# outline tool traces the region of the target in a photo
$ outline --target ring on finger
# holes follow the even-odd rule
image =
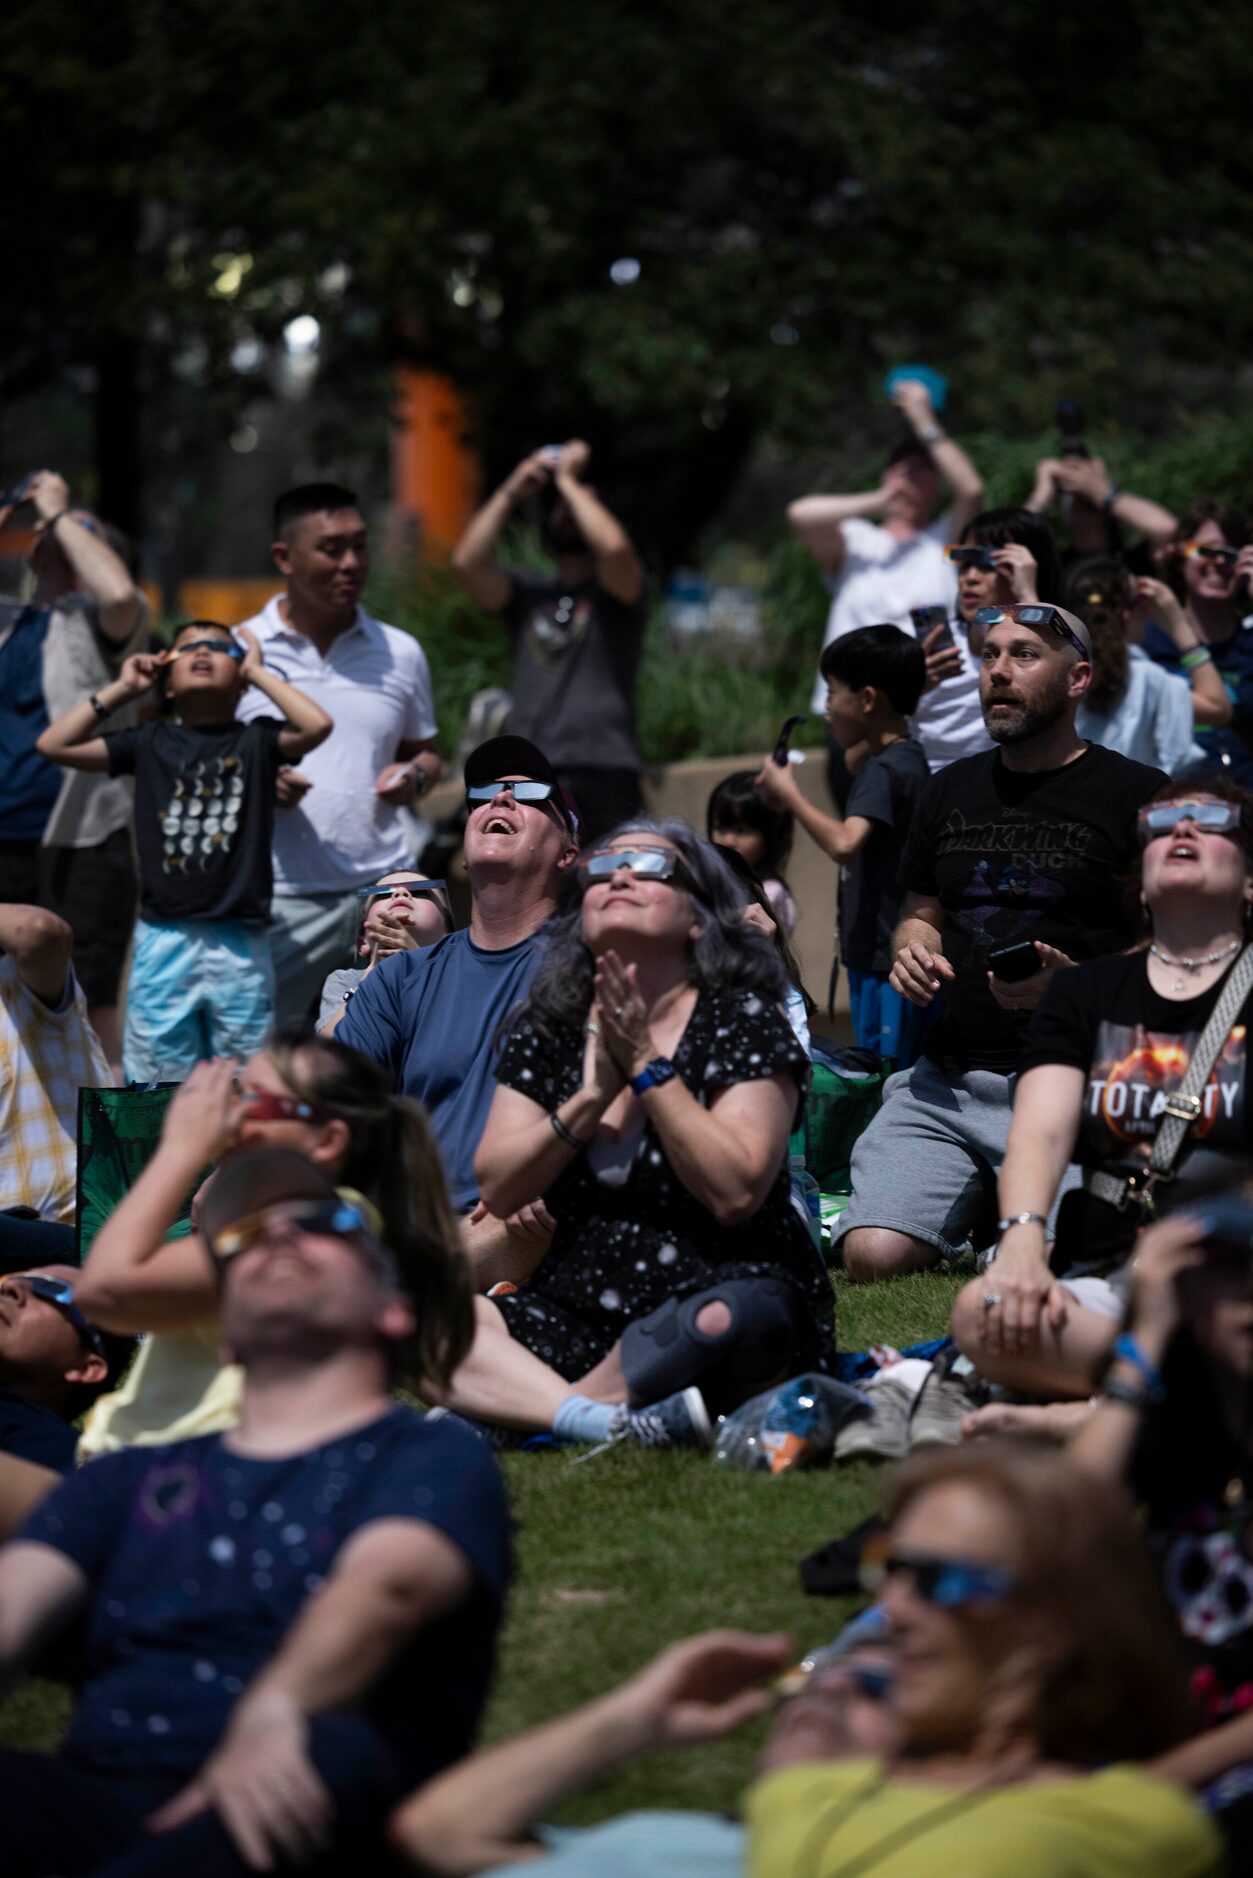
[[[1001,1294],[993,1290],[988,1290],[983,1293],[981,1302],[983,1310],[990,1310],[1000,1305],[1002,1301]]]

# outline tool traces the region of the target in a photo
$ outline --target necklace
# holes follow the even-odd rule
[[[1191,974],[1231,956],[1241,945],[1241,940],[1237,937],[1226,946],[1203,957],[1195,958],[1186,956],[1172,957],[1152,942],[1149,947],[1151,954],[1167,967]],[[1186,980],[1180,977],[1170,987],[1177,992],[1187,989]]]

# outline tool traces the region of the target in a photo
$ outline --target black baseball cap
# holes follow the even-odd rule
[[[505,734],[487,740],[470,753],[464,765],[464,781],[468,788],[502,779],[511,774],[522,778],[549,783],[573,833],[581,839],[582,825],[576,801],[571,793],[561,785],[553,767],[542,751],[529,740],[519,736]]]

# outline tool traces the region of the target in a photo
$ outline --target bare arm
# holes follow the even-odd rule
[[[217,1285],[207,1247],[198,1233],[174,1241],[165,1238],[206,1164],[217,1162],[235,1139],[245,1106],[234,1093],[235,1064],[229,1060],[198,1064],[171,1100],[156,1153],[96,1235],[76,1288],[77,1302],[92,1320],[118,1333],[187,1328],[215,1320],[218,1309]]]
[[[926,387],[916,380],[898,382],[892,400],[902,412],[918,440],[928,451],[937,472],[948,485],[953,497],[950,514],[951,535],[956,539],[984,505],[984,486],[982,477],[965,451],[941,427]]]
[[[788,1638],[715,1631],[671,1646],[625,1684],[570,1714],[477,1753],[425,1785],[392,1817],[392,1842],[422,1870],[439,1878],[464,1878],[514,1860],[540,1855],[541,1849],[525,1836],[530,1826],[561,1801],[643,1752],[716,1740],[766,1711],[772,1698],[755,1685],[781,1668],[789,1651]]]
[[[1159,503],[1116,487],[1100,458],[1065,458],[1056,466],[1056,484],[1062,491],[1082,496],[1094,506],[1103,510],[1125,525],[1142,533],[1154,544],[1164,543],[1172,537],[1177,525],[1176,517]]]
[[[61,1552],[38,1542],[12,1542],[0,1550],[0,1696],[7,1692],[44,1643],[61,1630],[87,1601],[88,1581],[82,1569]]]
[[[192,1782],[148,1822],[153,1831],[171,1830],[212,1806],[239,1850],[250,1863],[266,1870],[283,1854],[299,1858],[325,1843],[332,1812],[332,1801],[308,1756],[309,1722],[313,1717],[360,1702],[417,1629],[445,1615],[467,1596],[472,1584],[472,1567],[458,1547],[436,1528],[411,1519],[379,1519],[360,1530],[343,1549],[329,1582],[305,1604],[276,1653],[238,1701],[221,1742]]]
[[[912,1003],[924,1008],[931,1003],[945,982],[951,982],[956,974],[942,951],[943,911],[938,900],[933,897],[907,892],[902,905],[902,917],[893,937],[894,962],[890,975],[891,985]]]
[[[0,1454],[0,1543],[7,1542],[18,1530],[29,1515],[60,1482],[61,1476],[56,1471],[9,1454]]]
[[[781,766],[768,759],[763,765],[755,780],[757,791],[771,806],[790,810],[817,845],[836,863],[845,863],[859,853],[873,831],[874,823],[864,816],[841,817],[825,813],[809,801],[796,783],[791,765]]]
[[[74,935],[66,922],[43,908],[18,904],[0,904],[0,950],[12,957],[22,983],[46,1005],[55,1006],[64,995]]]
[[[108,749],[103,737],[98,734],[102,721],[125,703],[150,691],[162,661],[159,655],[135,654],[125,660],[119,677],[101,689],[96,698],[104,717],[89,700],[83,700],[73,706],[39,736],[36,748],[48,759],[62,766],[89,772],[103,773],[108,771]]]
[[[55,472],[43,471],[36,474],[28,493],[45,525],[51,527],[55,541],[68,562],[77,585],[92,596],[98,607],[101,633],[117,644],[124,644],[134,630],[142,607],[141,595],[122,559],[101,535],[85,525],[69,507],[69,485]]]
[[[247,628],[238,627],[235,634],[247,651],[240,669],[242,676],[273,703],[286,720],[278,736],[279,753],[284,762],[294,762],[326,740],[333,728],[333,721],[325,711],[302,691],[265,666],[263,653],[258,640]]]
[[[431,786],[438,781],[442,771],[436,740],[432,738],[401,742],[397,747],[395,761],[386,767],[376,781],[376,792],[395,806],[411,806]]]
[[[1007,1229],[997,1244],[988,1285],[1001,1301],[982,1315],[981,1336],[991,1350],[1019,1356],[1035,1351],[1043,1321],[1058,1330],[1066,1320],[1067,1296],[1050,1271],[1045,1221],[1073,1152],[1080,1125],[1085,1072],[1067,1065],[1045,1064],[1027,1070],[1018,1080],[1005,1156],[998,1181],[1000,1216],[1009,1219],[1031,1212],[1039,1218]]]
[[[471,519],[452,555],[452,564],[470,595],[488,611],[499,613],[508,605],[512,587],[510,576],[497,565],[495,558],[499,537],[516,504],[544,486],[551,480],[553,465],[541,449],[523,460]]]
[[[788,523],[795,537],[830,575],[837,573],[843,564],[846,548],[842,525],[848,519],[872,519],[883,515],[888,497],[888,489],[881,485],[874,490],[844,495],[816,494],[799,498],[790,504],[787,511]]]
[[[556,487],[565,500],[594,558],[598,583],[626,605],[634,604],[643,592],[644,573],[640,558],[622,525],[601,501],[595,491],[580,480],[590,455],[587,445],[578,439],[566,444],[555,470]]]
[[[1169,637],[1183,659],[1194,653],[1201,661],[1184,667],[1192,689],[1194,723],[1202,727],[1220,727],[1230,723],[1233,711],[1232,702],[1212,657],[1200,643],[1173,591],[1164,581],[1141,576],[1135,583],[1135,612],[1143,617],[1152,616]]]

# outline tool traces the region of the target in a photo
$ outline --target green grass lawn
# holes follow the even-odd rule
[[[507,1455],[504,1461],[518,1528],[518,1571],[486,1733],[493,1739],[554,1715],[605,1689],[674,1638],[717,1624],[790,1631],[801,1648],[830,1640],[855,1604],[803,1596],[796,1571],[802,1557],[863,1519],[877,1505],[880,1470],[869,1462],[777,1478],[723,1472],[701,1455],[616,1449],[576,1466],[563,1451]],[[637,1763],[570,1806],[565,1817],[588,1821],[637,1805],[730,1808],[749,1774],[761,1729],[748,1730],[717,1746]],[[837,1277],[837,1321],[841,1348],[858,1350],[880,1341],[902,1345],[942,1333],[959,1277],[930,1273],[880,1286],[854,1289]],[[67,1709],[63,1691],[33,1683],[0,1708],[0,1744],[51,1747]]]

